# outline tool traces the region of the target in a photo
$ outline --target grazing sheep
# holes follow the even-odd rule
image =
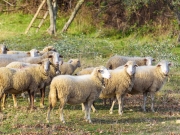
[[[46,86],[50,85],[50,83],[53,77],[57,75],[58,73],[59,75],[59,65],[58,67],[57,63],[62,63],[61,61],[63,60],[58,58],[60,57],[59,53],[55,52],[53,54],[48,57],[51,58],[50,60],[52,64],[50,65],[49,78],[44,82],[43,83],[45,84],[42,84],[42,88],[40,88],[41,97],[40,106],[42,108],[44,108],[44,102],[45,94],[45,90]],[[34,66],[38,66],[38,64],[33,64],[21,62],[13,62],[9,64],[5,67],[12,68],[24,68]],[[17,107],[16,95],[14,94],[12,94],[13,99],[14,103],[14,107]],[[3,109],[5,108],[5,96],[4,94],[2,105]]]
[[[0,45],[0,54],[6,54],[7,52],[8,51],[10,50],[5,46],[7,45],[1,44]]]
[[[136,68],[135,80],[134,85],[132,89],[132,90],[128,93],[133,95],[136,94],[143,93],[143,107],[142,105],[143,111],[146,111],[145,106],[148,92],[149,94],[150,92],[151,100],[151,109],[153,113],[154,111],[154,96],[156,92],[160,90],[165,83],[168,77],[169,71],[169,66],[172,64],[168,62],[163,60],[164,61],[159,62],[156,66],[141,66]],[[111,108],[113,108],[113,103],[112,106]]]
[[[154,61],[156,60],[151,57],[129,57],[116,55],[112,57],[107,61],[106,67],[109,69],[114,69],[125,64],[127,61],[135,61],[138,66],[148,65],[152,65],[152,61]]]
[[[80,60],[78,59],[71,59],[67,62],[63,62],[62,66],[61,64],[60,66],[60,68],[59,66],[62,75],[68,74],[66,75],[72,75],[75,70],[79,67],[81,67]]]
[[[60,75],[56,77],[54,77],[52,81],[50,86],[49,99],[49,108],[47,114],[47,122],[49,122],[51,109],[54,108],[57,101],[57,97],[60,101],[60,119],[64,124],[65,122],[63,114],[63,109],[66,103],[74,105],[74,104],[78,104],[83,103],[85,107],[85,119],[90,123],[91,123],[90,114],[90,108],[94,100],[97,99],[100,93],[103,88],[103,79],[105,78],[109,79],[110,77],[110,75],[108,71],[105,67],[101,66],[94,69],[92,73],[89,75],[76,76],[66,75]]]
[[[28,92],[30,99],[30,108],[33,109],[34,107],[34,92],[37,91],[39,87],[42,87],[42,82],[43,82],[49,78],[49,67],[51,63],[50,62],[48,59],[44,59],[40,64],[39,66],[25,67],[27,68],[17,69],[9,68],[5,67],[1,67],[0,70],[0,102],[4,93],[17,94],[24,92],[24,91],[28,91]],[[0,112],[1,110],[1,105],[0,107]]]

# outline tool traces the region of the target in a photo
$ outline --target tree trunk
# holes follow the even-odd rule
[[[79,0],[76,6],[69,19],[65,25],[64,26],[61,32],[63,33],[63,32],[67,31],[68,28],[72,22],[76,15],[81,6],[84,2],[84,0]]]
[[[47,32],[51,35],[54,35],[52,34],[56,35],[56,25],[57,11],[57,0],[47,0],[47,2],[50,18],[50,26],[47,31],[49,31]]]

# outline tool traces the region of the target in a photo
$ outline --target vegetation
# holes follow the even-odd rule
[[[62,10],[58,13],[57,28],[57,36],[50,36],[46,31],[49,26],[49,19],[45,21],[38,33],[36,33],[33,27],[26,36],[24,33],[32,18],[36,8],[39,3],[32,0],[27,8],[25,3],[21,11],[18,6],[16,8],[18,12],[0,12],[0,43],[4,43],[12,50],[29,50],[33,48],[42,49],[44,46],[51,45],[55,46],[64,57],[65,61],[71,58],[79,57],[82,63],[82,67],[104,65],[109,57],[116,54],[131,56],[151,56],[155,58],[157,62],[162,59],[170,60],[173,65],[170,70],[169,80],[165,85],[162,90],[158,92],[156,96],[155,107],[156,113],[150,112],[150,103],[148,99],[147,104],[148,112],[144,113],[140,107],[142,100],[142,95],[132,96],[126,96],[124,114],[120,117],[117,112],[117,105],[113,115],[110,115],[108,111],[110,106],[103,106],[102,101],[98,100],[96,104],[97,113],[91,113],[93,124],[89,124],[83,121],[84,114],[81,110],[80,105],[73,106],[67,105],[64,112],[67,124],[63,124],[59,122],[58,106],[53,110],[50,125],[45,121],[48,104],[47,94],[45,101],[46,107],[43,109],[39,108],[39,95],[37,94],[36,103],[37,109],[31,113],[27,108],[28,104],[27,99],[18,98],[19,108],[14,110],[11,95],[7,100],[7,108],[3,111],[4,115],[0,124],[0,134],[88,134],[162,134],[180,134],[179,126],[180,116],[180,87],[179,83],[180,75],[180,45],[177,41],[178,33],[178,21],[174,16],[170,16],[166,13],[174,14],[162,0],[154,1],[145,0],[136,2],[132,1],[121,4],[114,4],[121,1],[105,1],[105,0],[93,2],[87,0],[72,24],[66,34],[61,34],[60,32],[68,18],[72,9],[68,4],[61,0],[59,6]],[[7,9],[1,7],[0,11]],[[76,3],[71,3],[73,8]],[[48,88],[46,93],[48,94]],[[18,3],[23,2],[23,0]],[[122,18],[122,20],[117,19]]]

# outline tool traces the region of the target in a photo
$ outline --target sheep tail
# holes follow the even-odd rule
[[[49,99],[49,106],[53,108],[55,107],[57,101],[58,93],[56,86],[52,85],[50,86]]]

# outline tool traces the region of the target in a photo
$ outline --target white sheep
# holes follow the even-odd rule
[[[137,65],[136,64],[134,61],[128,61],[125,65],[121,66],[121,67],[114,70],[109,70],[110,74],[111,74],[111,78],[107,80],[106,78],[104,81],[105,89],[102,90],[100,95],[99,98],[101,99],[114,98],[118,100],[119,107],[118,111],[119,115],[122,115],[123,111],[122,110],[122,105],[123,99],[126,93],[130,92],[131,91],[134,84],[134,73],[135,75]],[[110,114],[112,114],[113,108],[110,109]],[[91,107],[95,112],[94,108],[95,110],[94,106],[91,106]]]
[[[151,57],[132,57],[122,56],[116,55],[112,57],[107,61],[106,68],[110,69],[114,69],[125,64],[127,61],[135,61],[138,66],[148,65],[152,65],[152,62],[156,60],[155,59]]]
[[[39,87],[42,87],[42,82],[43,82],[49,78],[49,70],[50,62],[48,59],[44,59],[39,66],[25,67],[27,68],[17,69],[9,68],[5,67],[1,67],[0,70],[0,102],[4,93],[17,94],[21,93],[27,90],[30,98],[30,108],[33,109],[34,107],[34,92],[38,90]],[[0,107],[0,112],[1,110],[1,105]]]
[[[90,114],[90,108],[94,100],[97,99],[100,93],[103,88],[103,79],[106,78],[110,78],[110,75],[108,71],[105,67],[102,66],[95,68],[91,74],[89,75],[76,76],[66,75],[60,75],[56,77],[54,77],[52,81],[50,86],[49,99],[49,106],[47,114],[47,122],[49,122],[51,109],[54,108],[57,101],[57,97],[60,101],[60,108],[59,106],[60,112],[60,119],[64,124],[65,122],[63,114],[63,109],[66,103],[74,105],[74,104],[78,104],[83,103],[85,107],[85,120],[91,123]]]
[[[56,64],[58,63],[62,63],[62,59],[59,58],[62,57],[58,54],[60,53],[54,52],[53,51],[53,55],[52,53],[49,57],[52,64],[50,66],[49,77],[45,82],[41,82],[45,84],[42,84],[42,88],[40,88],[41,97],[40,106],[42,108],[44,108],[44,102],[45,94],[45,90],[46,86],[50,85],[50,83],[53,77],[57,75],[58,73],[59,75],[59,65]],[[5,67],[12,68],[20,68],[18,69],[34,66],[38,66],[38,64],[33,64],[21,62],[13,62],[9,64]],[[14,107],[17,107],[17,103],[16,96],[13,94],[12,93],[14,103]],[[5,107],[5,97],[4,95],[2,104],[3,110]]]
[[[59,66],[62,75],[68,74],[66,75],[72,75],[75,70],[79,67],[81,67],[80,60],[78,59],[71,59],[67,62],[63,62],[62,66],[61,64],[59,64],[60,68]]]
[[[13,56],[13,57],[10,55],[5,55],[7,56],[3,55],[5,56],[0,56],[0,67],[4,67],[8,65],[10,63],[16,61],[29,63],[34,64],[36,64],[40,62],[44,59],[50,57],[48,56],[54,53],[52,52],[48,52],[44,53],[42,56],[34,57],[26,57],[20,58]]]
[[[129,91],[128,93],[134,95],[134,94],[138,94],[143,93],[143,107],[142,105],[143,111],[146,111],[145,106],[146,104],[147,94],[150,93],[151,99],[151,109],[153,113],[154,111],[154,96],[156,92],[160,90],[165,83],[167,79],[169,72],[169,67],[171,64],[170,62],[166,61],[162,60],[164,61],[159,62],[156,66],[141,66],[136,68],[135,80],[134,85],[130,93]],[[113,103],[111,108],[113,108],[114,104]]]
[[[85,68],[78,72],[77,71],[77,75],[82,75],[91,74],[95,67],[87,67],[89,68]]]

